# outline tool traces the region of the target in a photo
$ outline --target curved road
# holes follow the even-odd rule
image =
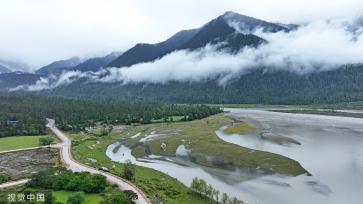
[[[60,158],[67,168],[75,172],[86,171],[95,174],[101,174],[105,176],[109,182],[113,183],[118,185],[120,189],[125,190],[132,190],[138,194],[138,200],[133,200],[137,204],[153,204],[149,199],[146,194],[135,185],[129,181],[114,175],[110,173],[101,171],[97,169],[87,166],[76,161],[72,158],[71,151],[71,141],[65,134],[55,127],[54,123],[56,123],[51,119],[47,119],[48,122],[47,127],[63,142],[56,144],[50,146],[50,147],[60,149]],[[0,188],[5,188],[24,184],[30,179],[23,179],[21,180],[8,182],[6,183],[0,184]],[[26,148],[13,150],[4,151],[0,152],[1,153],[6,153],[10,152],[23,151],[35,149],[44,148],[49,146],[39,146],[39,147]]]
[[[63,142],[61,143],[50,146],[52,147],[60,149],[60,155],[62,162],[66,165],[67,169],[77,172],[84,171],[96,174],[101,174],[107,177],[107,180],[112,183],[116,184],[123,190],[132,190],[138,194],[138,200],[133,200],[137,204],[153,204],[148,198],[145,193],[141,190],[135,185],[129,181],[109,173],[101,171],[97,169],[87,166],[76,161],[72,158],[71,151],[71,140],[53,124],[55,123],[53,119],[47,119],[48,122],[47,127]]]

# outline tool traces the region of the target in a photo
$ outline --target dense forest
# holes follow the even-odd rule
[[[94,83],[84,80],[80,80],[71,84],[48,91],[44,91],[39,94],[96,100],[135,101],[161,101],[171,103],[214,103],[218,104],[229,103],[272,104],[316,104],[333,103],[363,100],[363,65],[349,65],[335,70],[310,73],[311,74],[298,74],[287,71],[267,71],[263,69],[256,69],[242,75],[237,75],[226,83],[222,85],[219,84],[217,79],[202,80],[198,82],[181,82],[173,81],[166,84],[155,84],[141,83],[135,84],[109,83]]]
[[[203,105],[182,105],[139,102],[141,103],[93,101],[88,101],[73,99],[69,99],[54,97],[46,97],[27,95],[0,95],[0,136],[23,135],[40,135],[45,134],[45,118],[53,118],[61,129],[66,130],[83,130],[97,122],[101,122],[105,124],[113,124],[150,123],[154,120],[166,119],[172,116],[183,116],[183,120],[189,120],[200,119],[215,114],[220,113],[221,109],[217,107],[210,107]]]

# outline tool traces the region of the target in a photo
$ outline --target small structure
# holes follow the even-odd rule
[[[7,121],[6,122],[6,123],[8,126],[13,125],[17,125],[18,123],[18,121],[16,120],[9,120]]]

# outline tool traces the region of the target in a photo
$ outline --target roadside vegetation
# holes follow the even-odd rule
[[[45,146],[53,144],[55,141],[54,136],[47,136],[45,137],[41,137],[39,140],[39,142],[41,146]]]
[[[45,194],[45,202],[41,203],[50,204],[133,204],[133,202],[127,197],[126,193],[122,192],[117,186],[108,185],[106,189],[101,193],[85,193],[82,191],[76,191],[54,190],[50,190],[41,188],[33,187],[28,187],[25,185],[21,186],[18,186],[4,189],[0,189],[0,204],[12,204],[7,200],[9,192],[14,193],[27,194],[41,192]]]
[[[34,189],[45,189],[54,191],[53,196],[55,196],[57,201],[69,204],[78,204],[101,203],[103,202],[107,204],[129,204],[133,203],[126,193],[122,192],[115,186],[108,183],[105,176],[98,174],[91,174],[87,172],[74,173],[63,168],[50,168],[50,169],[34,174],[26,185],[26,187]]]
[[[0,171],[0,184],[3,183],[10,181],[10,179],[11,179],[9,174],[8,173],[4,171]]]

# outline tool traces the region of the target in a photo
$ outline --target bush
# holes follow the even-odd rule
[[[4,183],[10,180],[10,176],[5,172],[0,172],[0,183]]]
[[[132,204],[132,203],[128,198],[126,195],[122,194],[117,194],[110,196],[105,202],[105,204]]]
[[[130,200],[134,200],[138,199],[138,197],[137,193],[133,192],[135,191],[130,190],[126,190],[124,191],[123,191],[127,196]]]
[[[83,193],[77,192],[79,193],[75,193],[74,195],[69,196],[68,201],[67,199],[67,204],[81,204],[85,203],[85,199]]]
[[[86,172],[76,173],[66,170],[62,168],[55,168],[46,170],[33,175],[30,180],[27,184],[27,186],[32,187],[39,187],[47,189],[59,190],[78,191],[83,191],[87,193],[99,193],[105,190],[107,186],[107,181],[105,176],[98,174],[93,175]]]
[[[40,145],[44,146],[52,144],[54,142],[54,138],[51,136],[46,136],[48,137],[40,138],[39,141]]]
[[[134,177],[135,171],[134,163],[133,165],[130,160],[127,160],[125,164],[124,163],[123,173],[123,177],[127,179],[128,180],[132,181]]]

